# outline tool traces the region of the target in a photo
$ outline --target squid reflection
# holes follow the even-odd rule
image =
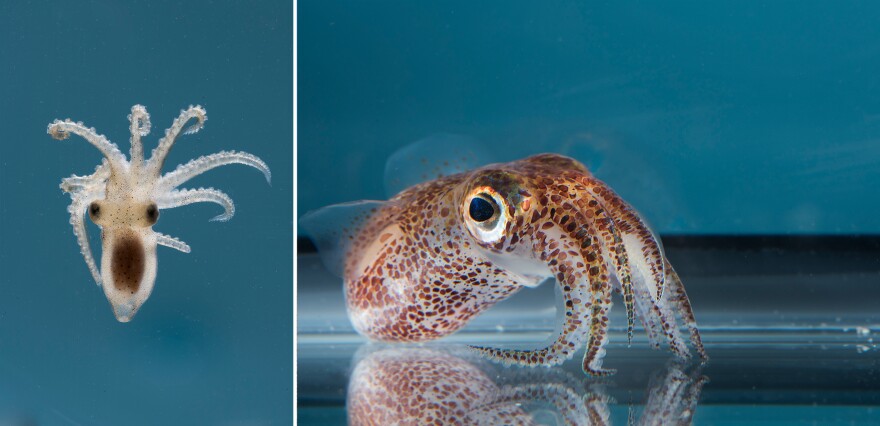
[[[489,424],[518,425],[611,425],[611,407],[615,402],[606,389],[606,383],[578,380],[560,368],[544,369],[501,369],[486,362],[461,347],[379,347],[365,346],[359,351],[348,389],[347,409],[349,425],[444,425],[448,424],[483,425]],[[672,361],[650,381],[643,410],[629,409],[628,424],[648,425],[690,424],[703,386],[708,380],[701,372],[702,366],[689,366],[679,361]]]

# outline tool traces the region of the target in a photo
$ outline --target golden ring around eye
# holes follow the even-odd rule
[[[496,191],[492,187],[482,186],[473,189],[464,200],[461,207],[463,217],[467,228],[472,235],[478,240],[485,243],[492,243],[497,241],[502,237],[509,218],[506,206],[506,200]]]

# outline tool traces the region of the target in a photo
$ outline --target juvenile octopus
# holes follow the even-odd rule
[[[556,154],[540,154],[519,161],[492,165],[435,179],[405,189],[371,213],[347,243],[343,275],[348,313],[356,331],[372,339],[389,342],[423,342],[449,335],[467,324],[471,318],[523,288],[535,286],[554,276],[563,297],[561,329],[549,345],[535,350],[519,350],[472,347],[492,360],[523,366],[556,365],[570,358],[586,344],[582,367],[586,374],[601,376],[615,372],[601,368],[608,337],[608,313],[612,305],[612,290],[621,293],[627,311],[627,335],[631,342],[635,316],[640,319],[655,349],[663,338],[678,357],[689,358],[689,351],[676,323],[677,314],[686,325],[695,351],[707,359],[685,289],[662,249],[660,241],[635,209],[575,160]]]
[[[243,164],[259,169],[269,182],[271,178],[269,167],[259,158],[246,152],[224,151],[194,159],[163,175],[161,171],[166,157],[179,134],[193,134],[201,129],[207,119],[206,111],[200,106],[191,106],[182,112],[160,140],[149,159],[145,160],[141,138],[149,134],[151,125],[149,115],[142,105],[134,105],[129,116],[131,137],[130,161],[104,136],[78,122],[56,120],[48,126],[47,133],[57,140],[67,139],[72,133],[80,136],[97,148],[105,158],[92,175],[84,176],[72,176],[62,180],[61,189],[70,194],[72,201],[68,209],[73,230],[86,263],[96,283],[102,287],[118,321],[129,322],[152,292],[157,270],[156,248],[159,244],[188,254],[191,248],[179,239],[156,232],[151,228],[156,224],[161,209],[172,208],[200,202],[210,202],[220,204],[226,211],[210,220],[227,221],[234,215],[234,204],[228,195],[214,188],[175,189],[192,178],[216,167],[231,164]],[[84,217],[86,213],[101,230],[102,251],[100,272],[97,267],[90,248]],[[184,128],[193,119],[194,124]]]

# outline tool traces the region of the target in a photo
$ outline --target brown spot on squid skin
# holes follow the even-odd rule
[[[140,240],[135,234],[128,233],[119,236],[114,240],[114,244],[111,261],[111,272],[115,288],[120,291],[129,291],[131,295],[138,291],[145,269],[145,250]]]

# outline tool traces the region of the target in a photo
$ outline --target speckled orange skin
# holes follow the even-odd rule
[[[352,371],[346,395],[346,410],[349,426],[368,425],[528,425],[547,424],[548,412],[557,420],[554,424],[577,425],[611,425],[613,399],[608,396],[605,384],[579,380],[562,369],[555,369],[499,375],[496,370],[451,347],[443,348],[397,346],[375,349],[357,361]],[[701,372],[701,367],[687,368],[679,362],[669,362],[665,369],[656,371],[646,390],[646,397],[640,418],[630,417],[629,424],[674,425],[690,425],[703,387],[708,380]],[[534,417],[539,412],[544,419]]]
[[[676,312],[688,326],[694,348],[705,357],[691,308],[680,280],[665,257],[655,235],[631,206],[595,177],[579,162],[557,154],[542,154],[511,163],[495,164],[416,185],[398,194],[374,214],[355,236],[346,261],[344,274],[348,311],[356,330],[370,338],[383,341],[416,342],[431,340],[456,332],[474,316],[525,286],[537,285],[546,277],[555,276],[563,296],[565,313],[561,331],[553,344],[539,350],[505,350],[476,347],[490,358],[507,363],[530,366],[558,364],[571,357],[585,343],[587,348],[582,367],[592,376],[612,373],[600,367],[608,337],[608,312],[612,305],[611,290],[621,291],[627,309],[630,337],[636,313],[656,347],[661,334],[680,358],[690,355],[676,324]],[[490,192],[500,197],[506,222],[497,240],[487,241],[476,235],[468,213],[468,202],[475,192]]]
[[[521,408],[512,402],[500,400],[502,389],[486,374],[476,366],[452,355],[423,348],[408,348],[399,350],[389,349],[372,355],[358,363],[353,372],[348,388],[346,409],[350,425],[462,425],[466,424],[529,425],[535,424]]]

